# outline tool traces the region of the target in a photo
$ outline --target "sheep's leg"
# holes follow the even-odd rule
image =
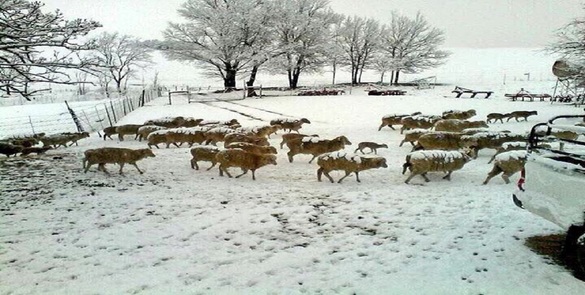
[[[319,169],[318,167],[317,174],[317,178],[320,183],[322,180],[323,169],[321,166]]]
[[[93,164],[94,163],[87,163],[87,167],[84,162],[84,169],[85,167],[84,172],[85,174]]]
[[[338,180],[338,183],[341,183],[343,179],[344,179],[351,174],[351,171],[345,171],[345,175]]]
[[[220,176],[223,176],[223,172],[225,172],[228,177],[231,178],[232,178],[232,176],[227,169],[228,168],[220,164]]]
[[[400,144],[399,145],[400,148],[406,141],[407,140],[402,140]],[[412,145],[412,142],[411,143]]]
[[[136,134],[134,140],[137,140],[139,138],[139,134]]]
[[[214,167],[216,166],[217,162],[212,162],[212,166],[210,166],[210,167],[205,170],[208,171]]]
[[[426,176],[427,172],[420,174],[425,180],[425,182],[430,182],[430,179]]]
[[[378,131],[379,131],[384,127],[387,125],[384,123],[383,123],[379,126]],[[390,127],[392,128],[391,125]]]
[[[487,178],[484,180],[483,185],[486,185],[491,179],[492,178],[496,176],[502,172],[502,171],[498,166],[494,166],[490,172],[488,174]]]
[[[82,167],[85,168],[86,168],[86,165],[88,161],[86,158],[83,158],[82,161]],[[22,157],[22,154],[21,155]]]
[[[285,145],[285,141],[283,138],[283,140],[280,144],[280,149],[283,149],[284,143]]]
[[[293,161],[293,157],[295,154],[291,152],[293,151],[289,151],[287,154],[289,162],[292,163]]]
[[[445,179],[449,181],[451,180],[450,176],[451,176],[452,171],[448,171],[447,175],[446,175],[442,178]]]
[[[255,180],[255,169],[250,170],[252,171],[252,179]]]
[[[505,173],[501,176],[507,185],[508,184],[510,183],[510,179],[509,178],[511,175],[509,173]]]
[[[406,178],[405,182],[407,185],[411,179],[415,176],[418,174],[416,174],[411,172],[411,173],[407,179]]]
[[[237,178],[238,178],[246,174],[247,174],[248,170],[249,169],[246,169],[242,168],[243,173],[242,173],[234,177]],[[254,174],[254,172],[252,173]],[[254,175],[253,176],[254,179]]]
[[[356,180],[358,183],[362,181],[359,179],[359,172],[356,171],[354,172],[356,176]]]
[[[191,168],[194,169],[199,170],[199,168],[197,164],[197,162],[195,158],[193,158],[190,160],[191,166]]]
[[[124,139],[123,140],[123,135],[122,134],[118,134],[119,141],[123,141]]]
[[[180,144],[178,144],[175,142],[172,143],[178,148],[180,147]],[[181,144],[182,144],[182,143],[181,142]]]
[[[130,163],[140,172],[138,173],[143,174],[143,171],[140,170],[136,163]]]
[[[331,183],[332,183],[336,182],[334,180],[329,173],[331,171],[323,171],[324,175],[329,179]]]
[[[313,158],[307,163],[312,163],[312,162],[317,156],[318,155],[313,155]]]
[[[121,163],[118,163],[120,167],[119,174],[123,174],[123,168],[125,164],[124,162],[119,162]]]
[[[377,149],[373,148],[370,149],[374,152],[374,154],[378,155],[377,154]]]
[[[99,163],[98,166],[98,171],[100,170],[109,175],[109,173],[106,169],[105,167],[105,163]]]

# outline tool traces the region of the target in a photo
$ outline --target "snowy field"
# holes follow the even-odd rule
[[[382,116],[393,113],[412,113],[437,114],[450,109],[477,109],[475,120],[485,119],[487,113],[537,109],[538,114],[527,121],[490,124],[490,129],[526,132],[533,124],[559,114],[583,114],[582,108],[544,102],[510,102],[500,93],[492,98],[454,98],[451,85],[427,90],[407,89],[407,96],[367,96],[364,89],[354,88],[349,95],[323,97],[268,97],[238,101],[188,104],[179,98],[168,106],[166,98],[160,98],[126,116],[119,124],[142,123],[148,119],[179,115],[215,120],[237,119],[244,126],[262,125],[277,117],[306,117],[312,121],[300,131],[327,139],[345,134],[353,144],[346,150],[351,153],[362,140],[386,143],[390,148],[377,150],[387,160],[389,167],[361,172],[361,184],[349,176],[342,184],[316,181],[316,163],[309,164],[310,155],[297,155],[292,163],[287,162],[286,149],[279,150],[277,165],[259,168],[256,182],[248,174],[238,179],[218,176],[217,167],[207,172],[208,163],[203,162],[199,171],[190,168],[188,147],[154,149],[155,157],[137,163],[145,172],[142,176],[131,166],[126,166],[124,175],[117,175],[115,165],[108,165],[110,176],[93,168],[84,175],[81,164],[83,150],[102,146],[144,148],[146,143],[132,140],[102,140],[95,134],[73,147],[49,151],[46,155],[0,159],[0,294],[389,294],[583,294],[585,283],[574,278],[568,271],[531,251],[524,243],[527,237],[561,232],[556,226],[514,206],[510,196],[515,187],[496,176],[488,185],[481,185],[491,167],[487,162],[495,150],[482,150],[478,158],[452,174],[452,181],[441,180],[442,174],[430,174],[431,183],[416,176],[408,186],[401,172],[405,157],[411,150],[411,145],[398,146],[403,136],[387,127],[378,132]],[[280,132],[269,141],[278,148]],[[333,171],[332,176],[337,179],[342,175]]]

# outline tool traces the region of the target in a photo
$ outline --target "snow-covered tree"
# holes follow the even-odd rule
[[[37,83],[76,84],[72,69],[86,69],[93,62],[80,57],[79,51],[90,49],[92,44],[81,41],[82,37],[101,25],[97,22],[83,19],[65,20],[61,12],[57,10],[52,13],[42,11],[43,4],[39,2],[31,2],[24,0],[0,0],[0,91],[8,94],[16,93],[21,95],[28,100],[32,99],[34,94],[45,89],[32,88],[31,85]],[[53,50],[52,54],[47,52]]]
[[[264,21],[252,19],[258,15],[255,11],[263,10],[269,13],[265,6],[267,2],[262,0],[189,0],[179,8],[179,14],[187,21],[183,23],[170,23],[168,27],[164,32],[164,42],[158,45],[159,49],[163,50],[164,54],[171,59],[192,62],[202,67],[211,76],[220,76],[224,81],[224,88],[229,89],[235,87],[237,73],[253,66],[265,57],[260,51],[262,46],[249,44],[261,39],[258,35],[258,29],[268,29],[270,28],[257,27]]]
[[[576,18],[566,25],[557,30],[556,35],[556,39],[546,47],[546,51],[559,56],[567,67],[563,74],[568,76],[566,78],[574,78],[579,82],[585,80],[585,18]]]
[[[330,27],[330,31],[331,37],[332,42],[329,42],[327,47],[326,56],[328,60],[328,64],[330,65],[332,74],[332,84],[335,84],[337,71],[341,68],[345,66],[349,65],[345,57],[342,44],[341,30],[345,19],[345,16],[341,14],[332,14],[332,23]]]
[[[444,63],[450,52],[440,50],[439,46],[444,43],[444,33],[440,30],[431,26],[419,12],[414,19],[399,15],[393,11],[391,22],[382,32],[382,38],[381,49],[387,53],[387,57],[394,66],[391,82],[398,83],[400,72],[417,73],[427,69],[435,67]]]
[[[381,27],[378,21],[372,19],[368,19],[355,16],[346,18],[340,31],[340,43],[344,51],[345,57],[349,64],[352,78],[352,84],[357,84],[361,83],[361,76],[368,63],[377,49],[379,43]]]
[[[322,70],[323,66],[327,60],[328,45],[331,41],[329,28],[333,21],[335,14],[329,9],[327,0],[274,0],[276,4],[274,8],[270,13],[276,16],[274,28],[275,30],[277,46],[284,53],[278,57],[271,60],[271,68],[273,72],[280,72],[284,71],[288,75],[289,87],[294,88],[298,87],[299,78],[302,72],[317,72]]]
[[[128,35],[121,35],[117,33],[110,33],[104,32],[93,40],[96,47],[92,55],[99,63],[102,66],[100,70],[101,75],[109,76],[116,86],[116,90],[120,94],[124,93],[126,89],[127,81],[138,68],[142,68],[148,65],[151,61],[151,49],[143,45],[139,39]]]

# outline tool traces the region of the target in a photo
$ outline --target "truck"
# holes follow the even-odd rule
[[[552,118],[546,122],[536,124],[531,128],[527,146],[528,156],[523,170],[517,184],[517,189],[512,195],[513,202],[518,206],[557,225],[566,232],[566,236],[560,258],[577,257],[577,264],[585,271],[585,115],[560,115]]]

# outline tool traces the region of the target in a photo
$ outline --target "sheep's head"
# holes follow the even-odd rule
[[[151,151],[153,150],[149,149],[145,148],[140,150],[142,155],[145,157],[155,157],[155,154]]]
[[[266,158],[267,156],[267,161],[266,163],[268,164],[277,165],[276,158],[276,156],[274,155],[267,155]]]
[[[306,118],[301,118],[300,121],[301,122],[309,124],[312,123]]]
[[[468,114],[471,116],[475,116],[477,114],[476,111],[477,110],[471,109],[469,111],[468,109]]]
[[[465,160],[465,162],[468,162],[472,160],[477,158],[476,146],[471,146],[469,147],[465,147],[462,149],[461,150],[463,156]]]
[[[348,138],[344,136],[340,136],[334,139],[337,140],[344,144],[345,145],[349,145],[353,144],[347,139]]]

